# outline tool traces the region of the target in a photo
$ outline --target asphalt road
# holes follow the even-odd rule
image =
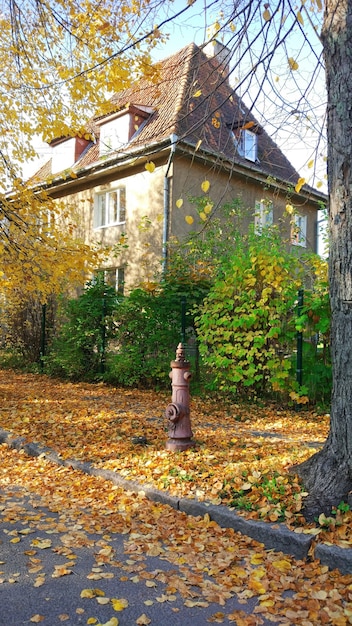
[[[145,553],[143,537],[128,533],[106,532],[99,524],[95,533],[86,531],[90,510],[82,511],[82,523],[76,509],[72,512],[68,503],[68,509],[52,510],[43,504],[40,496],[10,485],[0,493],[0,626],[17,626],[41,623],[45,626],[96,624],[127,626],[148,624],[160,626],[202,626],[221,617],[221,613],[228,615],[238,610],[250,615],[258,599],[250,598],[244,603],[234,595],[219,603],[210,601],[213,579],[210,573],[206,578],[210,592],[201,593],[198,584],[196,567],[185,564],[184,555],[171,552],[172,560],[166,558],[161,546],[155,549],[155,556]],[[116,600],[129,605],[116,612]],[[270,624],[264,620],[260,622],[253,616],[253,624]],[[88,526],[94,527],[94,511]],[[215,584],[213,597],[217,597]],[[223,623],[232,623],[226,618]],[[202,576],[204,582],[204,562]]]

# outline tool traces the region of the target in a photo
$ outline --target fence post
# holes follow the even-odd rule
[[[303,334],[301,331],[297,331],[297,349],[296,372],[296,380],[299,386],[302,387],[303,377]],[[298,292],[298,302],[297,311],[299,317],[302,313],[303,302],[304,294],[304,290],[300,289]]]
[[[41,328],[41,333],[40,362],[40,367],[42,373],[44,370],[44,361],[46,346],[46,304],[45,302],[42,306]]]
[[[186,339],[186,297],[182,295],[181,300],[181,341],[183,345],[185,345]]]
[[[105,285],[104,288],[102,302],[102,316],[101,339],[101,344],[100,373],[103,374],[105,373],[105,364],[106,342],[106,323],[107,307],[106,296]]]

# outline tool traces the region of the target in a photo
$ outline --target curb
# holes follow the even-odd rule
[[[314,541],[314,537],[301,533],[296,533],[290,530],[283,524],[278,523],[274,524],[243,518],[234,511],[223,505],[215,505],[194,499],[180,498],[171,495],[166,491],[161,491],[149,485],[143,485],[135,481],[125,479],[114,471],[95,468],[90,462],[84,462],[73,459],[63,459],[52,449],[35,442],[26,443],[25,437],[12,437],[11,433],[0,428],[0,443],[5,443],[11,448],[24,451],[27,455],[37,457],[42,456],[55,464],[75,469],[92,476],[101,477],[126,490],[137,493],[143,492],[149,500],[170,506],[174,509],[196,517],[208,514],[211,519],[224,528],[230,528],[263,544],[266,548],[282,552],[300,560],[306,559]],[[343,574],[352,574],[352,550],[333,545],[317,544],[314,549],[314,558],[319,559],[322,565],[328,566],[330,570],[337,569]]]

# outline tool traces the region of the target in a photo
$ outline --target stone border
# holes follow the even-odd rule
[[[84,462],[73,459],[63,459],[52,449],[35,442],[26,443],[25,437],[14,437],[7,431],[0,428],[0,443],[5,443],[11,448],[23,451],[30,456],[36,457],[43,456],[48,460],[59,465],[72,468],[92,476],[101,477],[128,491],[139,493],[143,492],[149,500],[168,505],[191,516],[203,516],[208,513],[209,518],[225,528],[230,528],[263,544],[268,549],[273,549],[293,556],[298,559],[306,559],[313,543],[314,537],[303,533],[296,533],[290,530],[283,524],[277,523],[273,524],[244,518],[224,505],[215,505],[194,499],[180,498],[171,495],[166,491],[160,491],[150,485],[143,485],[135,481],[126,479],[117,473],[110,470],[99,469],[94,467],[91,462]],[[352,549],[344,548],[337,546],[318,543],[314,549],[314,558],[319,559],[322,564],[327,566],[331,569],[339,569],[342,574],[352,574]]]

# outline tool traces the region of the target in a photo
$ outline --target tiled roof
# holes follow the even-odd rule
[[[136,149],[167,140],[174,133],[181,141],[212,153],[219,160],[224,159],[228,162],[241,164],[255,169],[266,176],[270,175],[284,181],[297,181],[298,174],[276,144],[262,128],[258,136],[258,159],[256,163],[252,163],[238,154],[230,128],[250,122],[258,126],[257,122],[230,86],[226,74],[215,58],[209,58],[201,48],[192,43],[160,63],[157,77],[152,80],[143,78],[129,88],[114,95],[110,102],[112,111],[121,109],[130,104],[153,108],[153,112],[147,121],[123,149],[124,154]],[[99,128],[92,120],[92,128],[96,133],[97,143],[87,150],[76,165],[77,170],[99,162]],[[114,157],[119,158],[119,152],[110,154],[108,159],[109,165]],[[47,167],[43,166],[42,172],[47,173]]]

